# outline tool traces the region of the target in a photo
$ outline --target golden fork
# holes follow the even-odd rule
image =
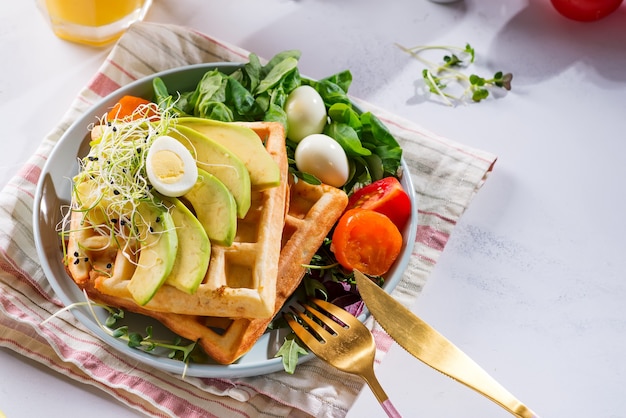
[[[329,364],[342,371],[359,376],[365,380],[384,410],[390,418],[400,418],[401,416],[389,399],[375,376],[373,366],[376,349],[374,339],[370,331],[354,316],[342,309],[328,302],[317,299],[311,299],[309,304],[303,304],[304,311],[299,311],[292,307],[292,313],[285,313],[285,317],[289,325],[294,332],[307,347],[320,358]],[[327,313],[322,313],[320,308]],[[306,324],[307,328],[301,324]]]

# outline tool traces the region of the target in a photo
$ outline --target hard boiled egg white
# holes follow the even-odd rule
[[[146,170],[149,181],[158,192],[169,197],[178,197],[184,195],[195,185],[198,176],[198,172],[195,160],[187,148],[177,140],[169,136],[160,136],[153,142],[148,151],[146,159]]]
[[[308,173],[315,176],[324,183],[336,187],[340,187],[344,185],[348,179],[349,173],[349,163],[345,152],[341,146],[332,138],[324,134],[313,134],[304,138],[297,146],[295,152],[295,159],[296,165],[299,171]]]
[[[313,87],[306,85],[301,85],[292,91],[287,98],[284,109],[287,117],[287,122],[288,128],[287,137],[293,141],[298,142],[308,135],[322,133],[327,122],[327,115],[325,106],[322,98],[319,94]]]

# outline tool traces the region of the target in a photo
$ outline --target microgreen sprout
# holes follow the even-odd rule
[[[151,122],[142,117],[142,119],[101,123],[100,135],[90,143],[91,147],[89,154],[80,161],[80,171],[74,180],[74,185],[83,186],[83,190],[78,190],[78,201],[89,208],[95,205],[101,207],[109,220],[116,220],[120,223],[132,219],[139,201],[154,200],[154,196],[145,171],[145,161],[148,149],[159,134],[167,129],[169,122],[167,118],[161,119],[157,122]],[[120,232],[124,235],[124,228],[120,228]]]
[[[453,106],[458,103],[464,103],[468,98],[475,102],[479,102],[488,98],[492,89],[499,88],[511,91],[512,74],[498,71],[490,78],[485,78],[473,73],[468,76],[463,70],[467,68],[474,63],[476,57],[474,48],[468,43],[465,47],[451,46],[418,46],[409,48],[395,44],[402,50],[426,66],[422,71],[422,78],[428,91],[440,97],[446,105]],[[431,50],[446,51],[441,63],[435,63],[425,58],[424,53]],[[461,94],[454,94],[449,92],[453,84],[461,87]]]
[[[91,129],[90,152],[79,160],[79,172],[72,180],[72,205],[66,212],[59,228],[63,236],[68,233],[69,220],[73,212],[84,212],[84,218],[79,227],[83,229],[93,229],[97,236],[107,237],[119,247],[123,249],[123,254],[132,262],[131,254],[136,251],[137,243],[145,241],[145,236],[141,236],[140,224],[151,225],[152,220],[144,219],[139,208],[142,204],[166,207],[149,182],[146,170],[146,160],[149,148],[159,136],[174,129],[171,113],[166,111],[161,112],[157,104],[140,105],[131,116],[110,121],[104,115]],[[154,234],[154,228],[143,229]],[[156,116],[145,117],[149,111]]]
[[[183,340],[177,335],[172,342],[158,340],[153,337],[153,331],[151,326],[146,327],[145,335],[134,331],[129,330],[128,326],[120,326],[116,328],[118,322],[124,318],[124,310],[117,308],[113,308],[107,305],[91,301],[85,293],[85,301],[73,303],[59,310],[51,316],[42,322],[42,326],[63,312],[83,306],[87,307],[97,325],[106,333],[113,337],[127,342],[129,347],[149,353],[154,353],[156,349],[162,349],[167,351],[167,357],[171,359],[176,359],[184,362],[184,368],[182,377],[184,378],[188,365],[191,360],[192,354],[197,345],[196,341],[185,345],[181,344]],[[101,322],[95,311],[95,306],[104,309],[108,315],[104,323]]]

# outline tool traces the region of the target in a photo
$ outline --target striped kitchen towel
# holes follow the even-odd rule
[[[337,371],[315,358],[299,366],[293,375],[280,372],[254,377],[225,379],[188,377],[182,378],[147,366],[123,355],[103,343],[79,323],[70,312],[65,312],[42,324],[62,307],[40,267],[33,239],[32,217],[33,197],[41,169],[54,145],[71,123],[99,99],[123,85],[155,72],[189,64],[222,61],[246,62],[249,52],[188,28],[139,22],[133,26],[120,40],[89,84],[82,90],[58,126],[45,138],[37,151],[7,185],[0,196],[0,345],[14,350],[76,380],[99,388],[147,416],[162,417],[293,416],[344,417],[364,384],[360,379]],[[467,147],[428,132],[414,124],[360,101],[360,107],[374,112],[386,124],[402,145],[419,201],[419,222],[417,240],[409,266],[393,295],[407,306],[415,301],[442,251],[459,218],[484,182],[496,159],[489,153]],[[376,361],[380,362],[393,342],[370,318],[368,325],[373,331],[378,349]]]

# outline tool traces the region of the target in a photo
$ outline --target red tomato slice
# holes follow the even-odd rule
[[[357,269],[368,275],[381,275],[387,272],[398,256],[402,246],[402,236],[393,222],[386,216],[373,210],[361,209],[350,209],[344,213],[338,222],[333,233],[331,247],[339,264],[349,270]]]
[[[411,204],[409,196],[403,189],[399,181],[393,177],[387,177],[372,183],[356,191],[350,196],[347,209],[358,208],[369,209],[386,215],[401,231],[411,215]]]

